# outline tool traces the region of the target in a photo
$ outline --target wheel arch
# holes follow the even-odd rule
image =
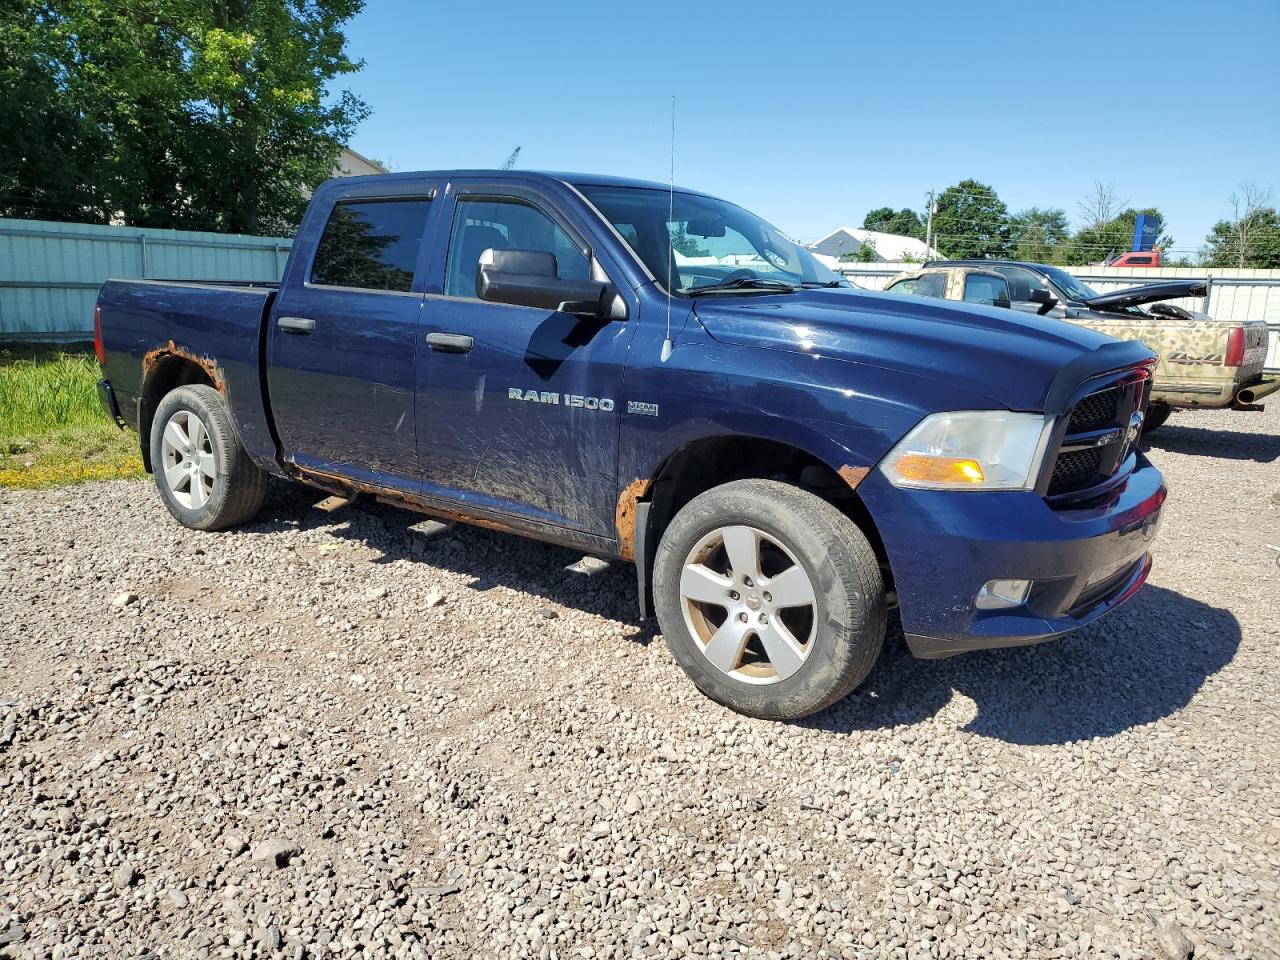
[[[871,468],[854,464],[835,464],[797,444],[769,437],[741,434],[717,434],[690,440],[664,458],[649,478],[640,478],[625,486],[619,498],[616,518],[621,556],[635,561],[641,617],[652,614],[652,569],[658,541],[679,510],[699,494],[728,482],[745,479],[776,479],[797,487],[833,504],[862,530],[875,551],[882,568],[888,589],[892,589],[892,575],[882,538],[856,489]]]
[[[143,364],[143,377],[138,400],[138,434],[144,468],[150,473],[155,469],[151,461],[151,430],[155,412],[166,395],[179,387],[190,385],[205,385],[213,388],[225,398],[224,381],[211,361],[186,355],[175,350],[163,349],[146,354]]]

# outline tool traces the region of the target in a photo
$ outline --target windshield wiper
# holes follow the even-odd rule
[[[781,281],[767,278],[747,277],[743,277],[720,283],[699,286],[683,291],[686,296],[696,296],[701,294],[746,289],[776,290],[780,292],[793,292],[798,288],[794,285]]]
[[[799,286],[805,289],[834,288],[840,288],[848,285],[846,281],[840,280],[833,280],[831,281],[804,281]]]

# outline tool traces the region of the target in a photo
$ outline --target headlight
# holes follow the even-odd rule
[[[930,415],[910,431],[882,462],[880,469],[894,485],[907,488],[986,491],[993,490],[1029,490],[1034,489],[1054,421],[1045,415],[1002,411],[960,411]]]

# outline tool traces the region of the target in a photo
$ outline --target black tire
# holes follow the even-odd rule
[[[155,482],[165,506],[178,521],[189,528],[208,531],[224,529],[250,521],[261,508],[266,489],[266,475],[253,464],[239,442],[223,399],[211,386],[189,385],[177,388],[164,396],[157,408],[151,427],[150,450]],[[207,436],[207,447],[213,458],[215,475],[211,482],[206,501],[194,508],[179,501],[184,496],[194,504],[195,498],[190,495],[190,481],[186,493],[173,489],[166,475],[166,461],[163,442],[164,432],[171,419],[184,412],[198,418]]]
[[[882,648],[886,629],[885,587],[875,552],[861,530],[832,504],[788,484],[755,479],[728,483],[701,494],[680,510],[664,532],[656,552],[653,581],[656,613],[673,657],[706,696],[742,714],[765,719],[796,719],[820,711],[847,695],[870,674]],[[807,574],[815,601],[807,614],[811,631],[804,659],[795,673],[766,682],[748,682],[716,667],[703,652],[703,642],[694,636],[681,594],[681,578],[689,555],[722,527],[751,526],[779,544]],[[747,647],[738,656],[749,656]]]
[[[1166,403],[1154,403],[1149,406],[1143,422],[1142,432],[1144,435],[1154,432],[1168,420],[1172,412],[1172,407]]]

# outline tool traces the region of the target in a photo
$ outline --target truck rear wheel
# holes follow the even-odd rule
[[[788,484],[767,480],[743,480],[722,485],[698,496],[678,512],[662,536],[655,558],[654,593],[657,616],[672,654],[699,689],[709,697],[741,713],[767,719],[797,719],[821,710],[849,694],[870,672],[882,648],[886,626],[885,587],[873,548],[856,525],[830,503]]]
[[[182,525],[199,530],[220,530],[252,520],[261,507],[265,493],[265,474],[251,462],[235,435],[224,401],[213,388],[203,385],[186,385],[169,392],[161,401],[152,420],[150,447],[155,483],[168,510]]]

